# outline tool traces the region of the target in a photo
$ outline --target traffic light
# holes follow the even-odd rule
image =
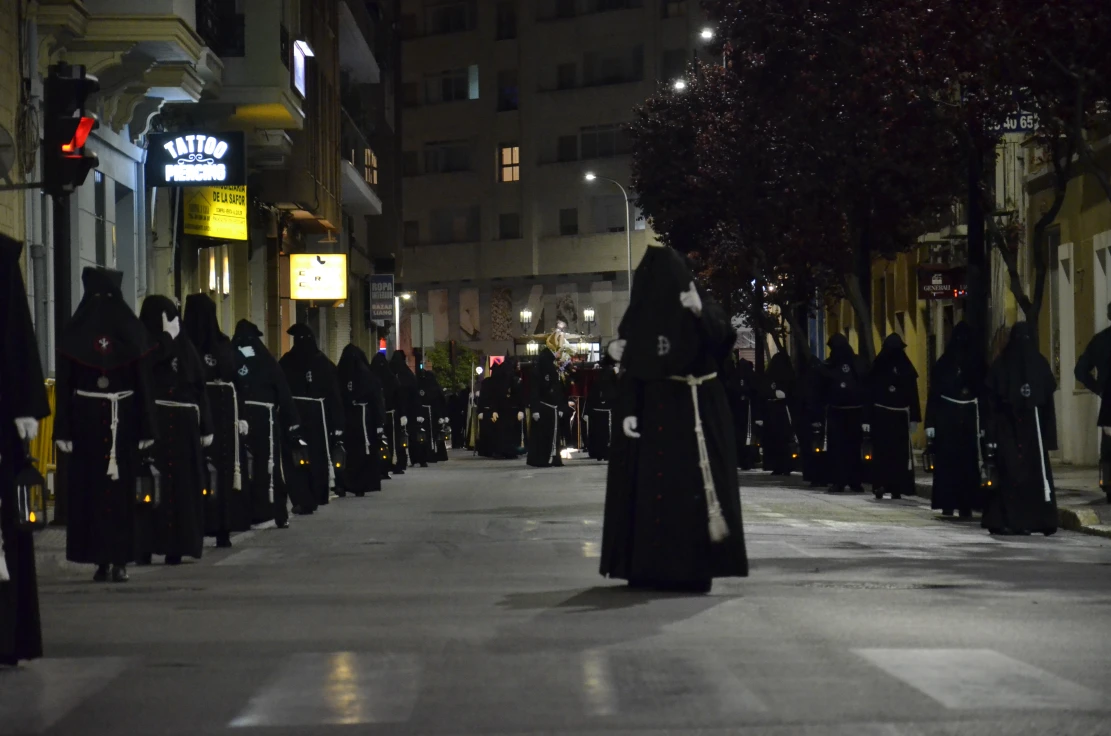
[[[83,184],[90,170],[98,167],[97,154],[83,150],[89,134],[100,126],[94,115],[85,111],[88,96],[100,89],[96,76],[86,75],[84,67],[60,63],[52,66],[45,84],[43,158],[43,190],[55,197],[67,195]]]

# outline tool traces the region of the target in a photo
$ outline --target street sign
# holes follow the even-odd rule
[[[395,292],[394,275],[390,274],[370,275],[371,318],[393,322],[394,316],[394,300]]]
[[[296,300],[316,300],[339,301],[347,299],[347,254],[291,254],[289,258],[290,266],[290,298]]]
[[[1038,126],[1038,118],[1034,113],[1019,112],[1010,114],[1003,120],[1001,124],[992,128],[993,132],[1006,134],[1010,133],[1029,134],[1035,132]]]
[[[918,274],[919,298],[929,300],[962,298],[967,296],[967,281],[965,269],[961,268],[937,270],[920,269]]]
[[[184,234],[193,235],[223,240],[247,240],[247,188],[243,186],[231,186],[227,187],[186,187],[184,215]]]
[[[411,340],[413,348],[426,349],[431,349],[435,347],[435,328],[433,315],[429,313],[413,313],[411,316]]]

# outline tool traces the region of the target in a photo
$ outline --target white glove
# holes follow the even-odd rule
[[[575,403],[572,401],[568,401],[568,407],[574,408],[575,407]]]
[[[245,420],[239,420],[238,427],[240,434],[245,436],[248,435],[249,429],[249,423]]]
[[[255,352],[253,347],[248,345],[240,347],[239,350],[243,356],[248,357],[255,357]]]
[[[67,454],[71,453],[73,449],[73,445],[72,441],[66,440],[56,440],[56,445],[59,450],[60,451]]]
[[[620,362],[626,346],[626,339],[618,339],[609,343],[607,347],[607,354],[615,361]]]
[[[524,413],[522,412],[518,412],[517,417],[518,421],[523,421],[524,419]]]
[[[400,420],[401,425],[402,427],[406,427],[408,423],[408,418],[404,416],[402,416]]]
[[[910,433],[914,435],[917,431],[918,426],[918,422],[910,422]]]
[[[811,424],[812,429],[813,428],[820,428],[823,426],[821,422],[815,422]]]
[[[383,427],[378,427],[377,429],[377,433],[380,434],[384,434],[385,432],[385,428]]]
[[[870,425],[868,424],[862,424],[862,431],[866,433],[870,433]]]
[[[479,413],[478,416],[479,419],[482,420],[484,419],[484,413]]]
[[[206,448],[211,446],[214,440],[214,435],[210,434],[211,435],[206,435],[201,437],[201,442],[202,446]]]
[[[628,416],[623,419],[622,426],[622,430],[626,437],[635,439],[641,437],[640,433],[637,432],[638,420],[636,416]]]
[[[786,398],[786,394],[781,390],[776,390],[775,395],[776,399],[784,399]]]
[[[495,411],[495,412],[492,413],[492,422],[497,422],[499,418],[499,413]]]
[[[559,416],[562,417],[566,415],[565,411],[561,410],[558,413]]]
[[[174,340],[180,333],[180,320],[176,317],[172,320],[168,320],[166,315],[164,312],[162,316],[163,331],[169,334]]]
[[[13,420],[18,434],[21,440],[34,440],[37,436],[39,425],[38,420],[32,417],[18,417]]]
[[[333,433],[335,437],[340,437],[344,434],[342,430],[337,430]]]
[[[441,425],[448,423],[446,418],[441,418],[438,420]]]
[[[757,420],[753,423],[757,426],[763,426],[764,423],[763,420]]]
[[[156,442],[152,439],[147,439],[145,440],[140,440],[138,444],[138,450],[144,450],[148,449]]]
[[[680,293],[680,302],[682,306],[691,310],[696,316],[700,316],[702,309],[702,301],[695,284],[692,280],[688,290]]]
[[[304,440],[299,438],[298,442],[301,447],[308,447],[308,443]]]
[[[425,422],[425,418],[422,416],[421,416],[417,418],[417,422],[421,424],[422,424]]]
[[[539,420],[541,416],[539,412],[533,412],[532,416],[533,420]]]
[[[927,438],[931,439],[935,439],[935,429],[931,427],[926,429],[926,434]],[[1105,427],[1105,432],[1107,431]]]

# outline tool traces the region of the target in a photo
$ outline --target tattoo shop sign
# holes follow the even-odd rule
[[[246,147],[244,134],[240,132],[211,133],[207,132],[174,132],[149,134],[146,167],[146,181],[149,186],[194,186],[199,185],[246,186]]]

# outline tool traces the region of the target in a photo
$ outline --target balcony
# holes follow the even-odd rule
[[[340,66],[350,77],[353,82],[364,84],[377,84],[380,80],[380,69],[371,45],[374,37],[374,28],[369,17],[356,17],[349,1],[345,0],[339,4],[339,38]],[[356,6],[356,10],[364,16],[366,11]]]
[[[241,14],[228,11],[225,0],[215,0],[219,20],[216,25],[229,51],[238,52],[241,15],[243,55],[224,57],[224,84],[219,103],[234,105],[234,112],[228,116],[234,125],[250,130],[291,130],[304,128],[304,116],[301,99],[291,86],[289,33],[284,24],[282,4],[263,0],[243,0]],[[202,28],[212,28],[212,22],[206,18],[201,23]]]
[[[382,203],[374,189],[377,184],[378,171],[377,158],[369,143],[347,111],[341,109],[341,139],[340,148],[342,188],[342,208],[352,214],[365,215],[382,215]]]

